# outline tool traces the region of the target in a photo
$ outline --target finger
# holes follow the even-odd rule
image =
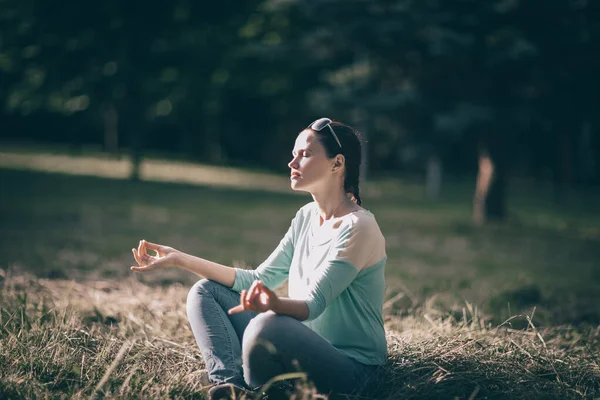
[[[136,260],[140,265],[141,266],[145,266],[151,263],[152,262],[152,258],[148,254],[140,253],[136,251],[137,255],[137,259]]]
[[[150,242],[143,240],[144,244],[146,248],[156,252],[159,253],[163,250],[162,249],[164,246]]]
[[[270,288],[266,286],[261,282],[260,287],[262,292],[266,294],[270,297],[271,297],[275,294]]]
[[[228,310],[228,314],[233,314],[241,312],[245,310],[243,306],[244,305],[238,305]]]
[[[251,291],[258,285],[260,281],[258,280],[254,280],[250,286],[248,290],[249,291]]]
[[[244,307],[245,309],[245,299],[247,291],[246,290],[242,290],[240,293],[240,306]]]
[[[135,256],[139,266],[133,266],[131,269],[139,272],[148,271],[164,267],[167,261],[163,258],[157,259],[153,257],[146,255],[141,257],[137,250],[131,249]]]
[[[247,299],[250,300],[254,297],[254,294],[256,290],[256,288],[259,282],[258,280],[255,280],[251,285],[248,290],[247,293]]]
[[[258,301],[261,302],[259,303],[265,306],[269,304],[270,300],[270,295],[269,293],[265,291],[261,291],[258,297]]]
[[[148,264],[150,265],[142,266],[131,266],[130,269],[137,272],[145,272],[153,270],[157,268],[154,264]]]
[[[257,283],[255,291],[253,294],[253,298],[255,302],[261,302],[261,296],[266,292],[264,291],[269,291],[269,289],[265,287],[262,281],[258,280]]]
[[[138,251],[136,249],[132,249],[132,251],[134,258],[139,265],[142,266],[145,264],[142,260],[140,256],[139,255]]]
[[[150,254],[148,254],[146,246],[146,242],[145,240],[141,240],[142,244],[143,256],[150,256]]]
[[[143,254],[143,246],[142,244],[143,240],[140,240],[138,247],[138,255],[143,256],[144,252]]]
[[[251,303],[250,292],[245,290],[243,291],[242,292],[242,305],[243,305],[245,309],[249,309],[252,307]]]
[[[261,291],[261,289],[262,285],[260,281],[255,281],[255,285],[254,283],[251,291],[248,296],[248,300],[251,304],[256,305],[258,304],[260,300],[259,298]]]
[[[158,255],[158,251],[151,249],[150,249],[153,253],[154,254],[150,254],[148,251],[149,247],[147,246],[148,244],[148,242],[144,240],[142,240],[144,252],[149,257],[154,257]]]
[[[264,290],[265,287],[263,283],[261,282],[263,281],[258,280],[257,282],[257,286],[260,290]]]

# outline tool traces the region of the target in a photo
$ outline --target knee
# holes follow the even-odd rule
[[[244,373],[244,377],[247,383],[251,387],[257,387],[262,385],[275,375],[284,372],[281,368],[280,357],[280,342],[285,331],[284,326],[286,317],[277,315],[271,312],[260,314],[251,320],[244,332],[242,347],[242,356]]]
[[[250,346],[255,345],[257,341],[270,340],[278,328],[281,317],[274,313],[270,312],[266,312],[258,315],[250,321],[244,333],[243,340],[244,345],[248,344]]]
[[[212,291],[214,287],[217,283],[213,281],[206,279],[201,279],[192,286],[188,293],[186,304],[188,312],[188,314],[190,309],[196,309],[204,297],[208,296],[212,296]]]
[[[266,312],[258,315],[250,321],[244,333],[242,347],[243,357],[247,359],[250,358],[250,355],[260,348],[260,350],[272,355],[276,354],[281,341],[285,339],[286,334],[291,331],[285,328],[290,317],[278,315],[272,312]]]

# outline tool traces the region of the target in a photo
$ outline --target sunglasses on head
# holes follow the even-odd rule
[[[341,150],[342,146],[338,137],[334,131],[333,127],[331,126],[332,120],[328,118],[321,118],[314,121],[314,122],[309,125],[309,128],[313,130],[318,132],[322,130],[326,127],[328,127],[336,141]]]

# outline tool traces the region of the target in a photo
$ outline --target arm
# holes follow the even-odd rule
[[[379,254],[385,255],[384,239],[374,218],[362,218],[354,221],[341,229],[330,252],[329,257],[319,269],[319,274],[313,277],[309,286],[307,296],[305,300],[309,309],[307,320],[312,320],[318,317],[333,300],[349,287],[362,269],[375,258],[380,259]]]
[[[289,276],[289,270],[292,260],[294,252],[294,237],[293,239],[294,226],[296,218],[294,218],[288,230],[276,248],[266,260],[254,270],[236,269],[235,283],[233,285],[232,289],[240,293],[244,290],[248,290],[251,286],[253,282],[258,280],[271,289],[275,289],[282,285]]]
[[[234,284],[236,277],[236,269],[231,267],[220,264],[204,259],[181,252],[180,253],[180,260],[179,267],[202,277],[222,284],[231,288]]]
[[[229,267],[198,257],[187,254],[170,247],[141,240],[138,249],[132,249],[133,255],[139,266],[132,266],[131,270],[141,272],[172,266],[176,266],[194,273],[204,278],[218,282],[239,292],[249,287],[256,280],[263,280],[269,287],[278,288],[287,278],[294,250],[293,235],[294,219],[286,234],[272,254],[255,270],[246,270]],[[156,255],[149,254],[147,250],[154,251]]]
[[[281,297],[276,305],[272,310],[277,314],[290,316],[298,320],[303,321],[307,319],[309,315],[309,309],[305,301],[293,299],[285,297]]]
[[[252,284],[248,290],[242,290],[240,296],[240,304],[227,312],[232,314],[248,310],[259,312],[265,312],[270,310],[277,314],[289,316],[301,321],[306,320],[309,315],[309,309],[305,301],[282,297],[279,297],[271,290],[260,281],[256,280]]]
[[[357,227],[353,224],[344,228],[337,237],[335,244],[319,275],[315,277],[308,290],[308,295],[306,299],[300,299],[280,298],[259,280],[255,280],[250,286],[248,290],[241,290],[240,304],[228,311],[234,313],[249,310],[257,312],[265,312],[270,310],[278,314],[290,316],[301,321],[315,319],[323,312],[327,305],[349,286],[360,271],[355,265],[364,266],[364,261],[368,256],[367,252],[369,247],[364,247],[370,231],[363,225]]]
[[[138,272],[143,272],[171,266],[179,267],[194,273],[201,277],[215,281],[229,287],[233,286],[236,276],[236,269],[184,253],[173,248],[141,240],[138,249],[132,249],[133,254],[139,266],[132,266],[131,269]],[[148,249],[154,251],[157,255],[152,255],[148,253]]]

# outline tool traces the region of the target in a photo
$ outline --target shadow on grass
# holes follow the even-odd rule
[[[187,324],[183,303],[188,290],[182,287],[152,288],[134,281],[77,283],[68,281],[40,280],[31,276],[2,276],[0,296],[0,369],[3,375],[0,394],[8,398],[85,397],[96,394],[125,398],[153,397],[202,398],[206,390],[198,374],[202,362]],[[517,330],[483,328],[474,314],[466,321],[430,317],[427,310],[416,310],[413,314],[400,319],[392,316],[388,324],[388,363],[379,378],[370,399],[437,399],[442,398],[535,399],[594,399],[600,392],[600,368],[597,351],[600,340],[599,327],[531,329]],[[315,398],[307,391],[305,399]]]
[[[523,357],[520,362],[502,365],[487,365],[487,360],[467,354],[460,357],[452,357],[451,361],[442,358],[425,361],[421,359],[408,360],[398,355],[393,356],[383,378],[384,382],[373,395],[374,398],[387,399],[473,399],[477,398],[492,399],[560,399],[587,398],[600,390],[596,375],[572,379],[573,372],[563,368],[557,373],[552,365],[537,364]]]

